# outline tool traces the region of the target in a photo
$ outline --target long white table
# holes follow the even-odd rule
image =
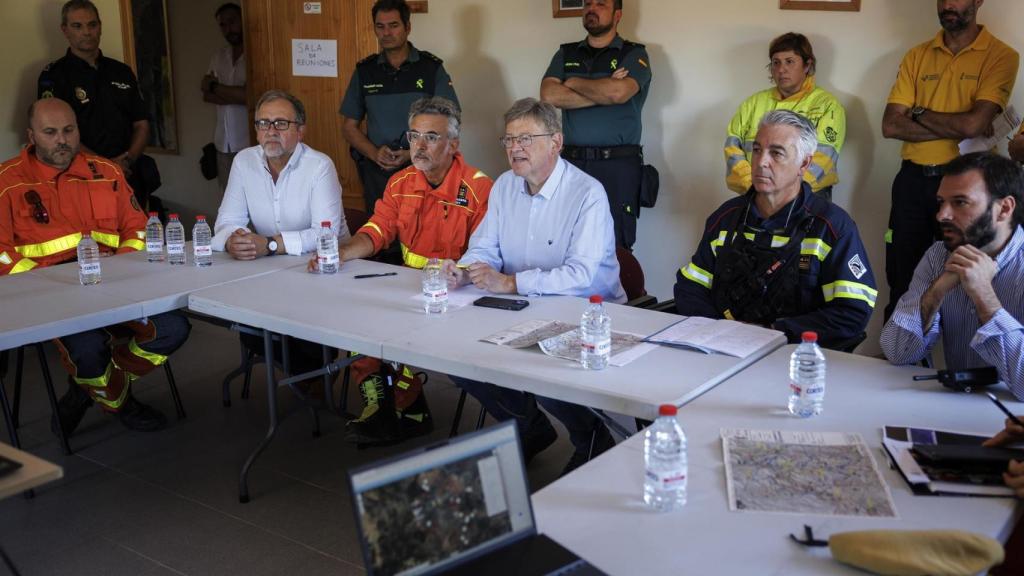
[[[539,529],[610,574],[757,574],[761,575],[864,574],[831,560],[826,549],[806,549],[788,540],[790,532],[802,536],[804,523],[812,527],[817,538],[826,539],[833,533],[867,529],[958,529],[981,533],[1005,542],[1020,512],[1014,499],[914,496],[897,471],[889,469],[881,448],[881,428],[885,425],[906,425],[987,434],[1001,430],[1004,416],[982,395],[965,395],[946,390],[935,382],[913,382],[910,376],[927,372],[923,368],[895,367],[882,360],[828,351],[828,376],[824,414],[802,421],[785,412],[788,378],[788,360],[794,346],[785,346],[681,409],[678,417],[688,437],[689,482],[687,506],[681,511],[664,514],[647,510],[642,503],[642,434],[638,434],[532,496]],[[720,433],[722,427],[772,430],[857,432],[865,438],[891,490],[899,517],[893,520],[729,511]],[[1021,414],[1024,409],[1005,389],[997,391],[1012,410]]]

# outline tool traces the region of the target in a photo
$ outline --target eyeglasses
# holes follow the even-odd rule
[[[439,142],[445,135],[438,134],[433,132],[421,133],[417,131],[410,130],[406,132],[406,136],[410,145],[417,143],[421,138],[429,145],[433,145]]]
[[[517,136],[510,136],[508,135],[499,137],[499,141],[505,149],[511,149],[515,143],[516,144],[523,148],[529,147],[533,142],[533,138],[552,136],[556,133],[546,133],[544,134],[525,134]]]
[[[284,131],[288,130],[291,124],[302,126],[301,122],[282,119],[271,120],[262,119],[254,121],[254,126],[257,131],[265,131],[269,130],[271,126],[278,131]]]
[[[33,217],[38,223],[47,224],[50,220],[48,212],[39,195],[35,190],[29,190],[24,195],[25,200],[33,206]]]

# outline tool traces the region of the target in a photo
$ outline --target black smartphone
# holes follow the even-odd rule
[[[522,299],[511,299],[486,296],[478,299],[472,303],[476,306],[486,307],[507,310],[518,311],[528,306],[529,304],[528,300]]]

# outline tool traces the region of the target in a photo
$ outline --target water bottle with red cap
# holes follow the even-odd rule
[[[644,432],[644,485],[643,500],[645,504],[658,511],[669,511],[681,508],[686,504],[687,498],[688,465],[687,458],[687,442],[685,434],[677,420],[677,407],[669,404],[659,406],[659,416]]]
[[[589,300],[589,304],[582,315],[580,329],[581,351],[581,362],[584,368],[592,370],[601,370],[607,367],[611,349],[611,320],[603,306],[603,298],[599,295],[592,295]]]
[[[788,404],[789,412],[794,416],[805,418],[817,415],[822,412],[826,380],[826,358],[817,343],[817,333],[812,331],[807,331],[802,334],[802,341],[792,353],[790,363],[790,394]]]

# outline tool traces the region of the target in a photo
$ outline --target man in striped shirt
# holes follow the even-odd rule
[[[943,241],[933,243],[917,266],[908,291],[901,297],[881,336],[881,346],[887,358],[894,364],[912,364],[926,357],[941,335],[947,367],[953,370],[995,365],[1002,382],[1007,384],[1017,399],[1024,400],[1024,296],[1019,286],[1024,278],[1024,208],[1021,197],[1024,192],[1024,173],[1016,163],[999,155],[983,152],[957,158],[948,165],[937,193],[937,217]]]

